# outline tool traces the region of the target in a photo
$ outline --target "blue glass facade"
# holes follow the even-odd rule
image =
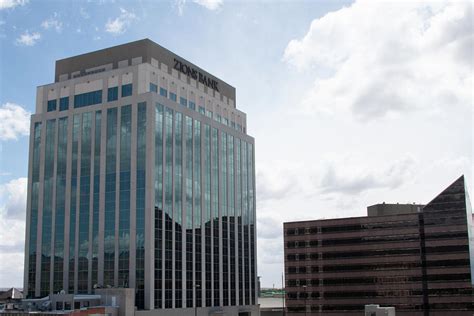
[[[131,84],[124,84],[126,85],[122,85],[121,90],[121,97],[125,97],[133,95],[132,94],[133,89],[133,85]]]
[[[97,104],[102,103],[102,90],[99,90],[90,92],[86,93],[80,94],[74,96],[74,108],[78,108]]]
[[[107,101],[110,102],[118,100],[118,87],[110,87],[109,89],[108,87]]]
[[[32,168],[30,210],[30,228],[28,242],[29,246],[28,257],[28,278],[27,297],[35,297],[36,273],[37,242],[36,244],[37,237],[39,210],[39,189],[40,183],[39,178],[40,170],[41,134],[42,122],[35,122],[34,126],[32,142]]]
[[[254,227],[255,223],[253,157],[253,146],[230,129],[223,131],[218,122],[205,116],[196,119],[189,115],[187,106],[155,104],[153,116],[148,117],[146,101],[132,104],[108,106],[104,109],[91,108],[89,112],[81,112],[45,122],[44,181],[41,229],[41,265],[39,270],[29,269],[29,278],[40,272],[40,295],[46,295],[51,291],[60,291],[66,283],[69,293],[90,293],[95,285],[129,287],[133,275],[137,308],[144,309],[146,304],[146,275],[145,264],[147,180],[147,145],[153,146],[154,156],[152,201],[154,238],[151,243],[154,250],[153,304],[155,308],[210,307],[254,304],[255,300]],[[39,192],[33,188],[30,230],[34,234],[36,208],[33,199]],[[33,149],[40,145],[40,125],[36,125]],[[32,278],[29,283],[29,294],[34,297],[35,284]],[[35,249],[33,244],[30,248],[29,261],[35,261]],[[70,178],[66,167],[69,154],[71,160]],[[147,126],[150,122],[153,126],[148,137]],[[67,232],[69,236],[67,246],[64,240]],[[69,207],[69,222],[65,220]],[[132,261],[135,271],[130,271]],[[38,172],[33,165],[34,175]]]
[[[59,111],[64,111],[69,109],[69,97],[62,97],[61,99],[60,97],[59,107]]]
[[[155,127],[154,131],[155,149],[154,176],[154,189],[155,199],[154,203],[155,213],[155,221],[154,225],[155,235],[154,245],[155,249],[155,258],[154,267],[155,271],[154,294],[154,304],[155,308],[163,308],[163,296],[164,292],[162,291],[163,285],[163,231],[164,233],[163,224],[163,178],[164,174],[163,170],[164,166],[163,161],[163,147],[164,109],[163,105],[157,103],[155,107]]]
[[[42,234],[41,239],[42,243],[41,252],[41,268],[40,295],[45,296],[49,294],[50,290],[50,279],[52,243],[52,214],[53,210],[54,168],[55,138],[56,119],[46,121],[45,159],[44,166],[43,210],[42,215]]]
[[[47,103],[47,110],[48,112],[55,111],[57,107],[57,100],[49,100]]]
[[[65,233],[65,213],[66,201],[65,197],[66,193],[66,179],[67,153],[68,117],[58,119],[58,138],[57,151],[56,174],[56,202],[55,211],[54,260],[53,292],[60,292],[63,288],[64,259],[65,245],[64,241]]]
[[[146,187],[146,138],[147,116],[147,106],[146,102],[138,103],[137,126],[136,174],[136,252],[135,256],[136,266],[136,294],[135,301],[138,309],[144,309],[145,281],[145,209]]]
[[[92,274],[91,278],[92,282],[92,286],[98,284],[98,271],[99,249],[99,224],[100,202],[100,179],[101,169],[100,165],[101,149],[102,110],[95,111],[95,127],[94,138],[93,179],[93,205],[92,234]]]
[[[88,291],[89,254],[89,227],[90,209],[91,179],[91,144],[92,116],[92,112],[82,113],[81,141],[80,144],[80,159],[79,208],[78,257],[77,289],[78,293],[87,293]]]
[[[68,282],[69,280],[68,289],[69,293],[75,293],[75,276],[76,240],[76,221],[77,199],[78,166],[78,153],[79,137],[81,122],[81,116],[77,114],[73,116],[72,141],[72,149],[71,180],[70,184],[71,188],[70,195],[70,204],[69,241],[69,250],[68,254],[69,260],[69,271]]]
[[[120,108],[121,112],[120,118],[121,122],[120,127],[120,163],[119,186],[119,229],[118,233],[119,257],[118,284],[119,287],[128,287],[129,283],[129,262],[130,254],[129,250],[130,244],[130,192],[131,186],[130,182],[131,174],[131,105],[125,105]]]
[[[106,150],[105,198],[104,221],[104,268],[103,277],[105,286],[114,286],[115,260],[115,213],[116,203],[117,153],[117,108],[108,108],[107,113]]]

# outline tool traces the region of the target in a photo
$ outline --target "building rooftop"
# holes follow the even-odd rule
[[[171,75],[172,69],[176,69],[181,75],[186,75],[189,79],[193,79],[204,84],[207,88],[216,90],[222,95],[236,101],[236,95],[235,88],[222,80],[216,77],[194,64],[188,61],[154,42],[149,39],[140,40],[95,51],[67,58],[61,59],[56,61],[55,72],[55,82],[58,82],[90,74],[106,71],[123,67],[122,65],[133,65],[139,63],[148,63],[153,64],[157,62],[159,66],[162,63],[167,65],[168,71]]]

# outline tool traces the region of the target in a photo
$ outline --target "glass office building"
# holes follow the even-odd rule
[[[200,315],[219,313],[226,315],[257,315],[256,294],[255,147],[253,138],[247,134],[246,114],[236,109],[235,88],[147,39],[57,61],[55,83],[37,87],[36,111],[31,120],[24,289],[29,298],[44,297],[63,290],[67,293],[92,294],[96,287],[114,287],[135,288],[136,314],[171,313],[194,314],[195,308]]]

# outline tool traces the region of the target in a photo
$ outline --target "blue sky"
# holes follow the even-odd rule
[[[34,111],[36,86],[53,82],[55,60],[143,38],[149,38],[226,81],[237,88],[237,107],[248,114],[248,131],[256,140],[259,271],[264,286],[279,286],[282,270],[282,222],[297,219],[309,219],[364,215],[366,206],[384,201],[426,203],[461,174],[465,174],[472,193],[473,121],[472,70],[473,38],[471,2],[458,1],[454,3],[346,1],[229,1],[225,0],[131,1],[52,1],[0,0],[0,287],[22,286],[22,278],[29,116]]]

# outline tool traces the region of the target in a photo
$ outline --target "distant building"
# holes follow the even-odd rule
[[[373,216],[394,215],[401,214],[416,213],[420,212],[424,205],[416,204],[390,204],[383,202],[385,203],[368,206],[367,211],[368,216]]]
[[[19,308],[21,304],[21,300],[23,299],[23,293],[19,289],[13,288],[11,288],[5,291],[0,291],[0,310],[14,310]]]
[[[473,299],[473,277],[474,259],[472,213],[463,175],[425,206],[417,205],[380,205],[369,207],[369,217],[359,217],[284,223],[286,298],[288,316],[303,313],[310,315],[363,315],[365,305],[372,304],[395,307],[397,315],[421,316],[426,315],[472,315],[474,310]]]

